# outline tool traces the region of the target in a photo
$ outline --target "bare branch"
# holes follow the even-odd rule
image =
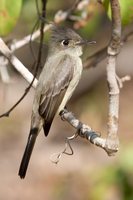
[[[123,89],[123,83],[126,81],[130,81],[131,80],[131,76],[127,75],[123,77],[120,78],[117,74],[116,77],[120,90],[122,87]]]
[[[103,149],[107,152],[108,155],[110,155],[110,151],[112,156],[118,149],[114,148],[110,149],[107,145],[106,140],[105,138],[101,138],[101,137],[98,133],[93,130],[89,126],[84,124],[77,119],[75,117],[72,112],[70,112],[65,109],[60,113],[61,118],[66,121],[77,130],[77,133],[79,136],[88,140],[93,144]]]
[[[15,68],[27,81],[27,82],[31,83],[34,77],[25,66],[21,63],[19,59],[12,54],[12,52],[7,46],[2,39],[1,37],[0,39],[0,51],[9,61]],[[33,83],[33,87],[36,87],[37,82],[36,78]]]

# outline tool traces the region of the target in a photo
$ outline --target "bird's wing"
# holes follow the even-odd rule
[[[58,64],[58,66],[55,66],[56,63],[55,62],[53,66],[55,69],[51,77],[52,77],[52,84],[50,84],[51,82],[47,81],[47,82],[44,88],[44,92],[43,90],[40,98],[39,113],[44,119],[44,124],[43,128],[44,130],[45,136],[47,136],[49,132],[53,119],[62,101],[66,91],[73,76],[74,68],[74,63],[70,56],[66,56],[65,54],[60,60]]]

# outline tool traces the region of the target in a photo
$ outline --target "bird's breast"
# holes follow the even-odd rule
[[[73,66],[74,68],[73,76],[70,82],[65,94],[61,104],[58,110],[58,114],[61,110],[63,110],[66,105],[68,101],[71,97],[73,93],[76,88],[76,87],[78,84],[81,77],[82,71],[82,62],[80,58],[81,57],[74,57],[76,58],[72,58],[74,62]]]

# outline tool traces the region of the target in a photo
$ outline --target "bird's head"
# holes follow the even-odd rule
[[[51,48],[52,52],[58,53],[56,52],[62,52],[73,55],[78,56],[82,55],[82,47],[84,42],[83,41],[83,40],[76,32],[69,28],[57,26],[53,26],[51,29],[52,31],[50,43],[50,50]]]

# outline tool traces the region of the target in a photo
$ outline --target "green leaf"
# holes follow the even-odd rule
[[[14,27],[15,26],[19,16],[22,4],[22,0],[0,0],[0,36],[4,36],[11,32]]]

